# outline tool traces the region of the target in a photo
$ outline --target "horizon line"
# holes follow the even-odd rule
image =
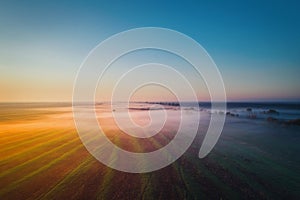
[[[286,100],[287,99],[283,100],[233,100],[225,101],[227,103],[300,103],[300,100],[296,99]],[[1,104],[10,103],[71,103],[71,104],[75,102],[73,101],[0,101]],[[170,103],[180,102],[185,103],[193,102],[202,103],[212,103],[212,101],[161,101],[157,100],[159,101],[129,101],[131,103],[165,103],[163,102]],[[77,101],[74,103],[109,103],[112,101]],[[126,103],[127,101],[116,101],[116,103]],[[214,101],[214,103],[223,103],[224,101]]]

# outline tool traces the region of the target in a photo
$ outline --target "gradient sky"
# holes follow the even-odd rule
[[[80,65],[91,49],[109,36],[128,29],[147,26],[165,27],[179,31],[193,38],[203,46],[215,61],[223,77],[229,101],[241,101],[300,100],[300,36],[300,3],[296,1],[210,1],[203,2],[197,1],[183,1],[179,2],[171,1],[130,1],[126,3],[122,1],[25,1],[5,0],[0,2],[0,101],[71,101],[73,82]]]

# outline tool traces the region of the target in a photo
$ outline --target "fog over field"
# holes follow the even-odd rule
[[[220,113],[212,112],[208,106],[202,106],[198,109],[187,106],[182,111],[191,116],[191,121],[196,113],[200,113],[201,118],[198,133],[196,138],[188,150],[174,163],[162,169],[150,173],[136,174],[121,172],[110,168],[102,164],[91,155],[83,145],[75,129],[71,104],[65,103],[31,103],[29,104],[1,104],[0,117],[1,146],[0,151],[0,199],[91,199],[95,198],[102,199],[172,199],[198,199],[202,198],[219,199],[233,199],[237,198],[250,199],[299,199],[300,160],[298,155],[299,151],[300,126],[270,121],[266,119],[256,119],[240,116],[227,116],[225,126],[221,136],[217,144],[210,154],[202,160],[197,157],[211,115]],[[122,105],[112,112],[108,103],[96,105],[97,118],[107,137],[116,145],[129,151],[138,152],[150,152],[162,147],[171,141],[176,131],[175,114],[179,112],[177,105],[157,106],[171,113],[171,123],[166,122],[165,126],[158,134],[148,138],[135,138],[120,131],[111,117],[113,112],[130,112],[133,120],[138,124],[143,126],[150,122],[149,108],[154,106],[146,103],[134,103],[129,108]],[[82,111],[89,108],[91,106],[82,106]],[[228,109],[237,110],[234,106]],[[156,113],[160,109],[150,111]],[[240,110],[246,109],[239,105]],[[252,104],[254,110],[257,104]],[[116,156],[114,152],[109,156]],[[262,109],[269,109],[259,106]]]

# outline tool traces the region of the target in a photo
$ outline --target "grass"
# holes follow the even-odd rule
[[[184,155],[171,165],[154,172],[143,174],[132,174],[120,172],[109,168],[102,164],[92,157],[82,144],[76,131],[72,117],[71,108],[66,105],[24,105],[18,104],[17,107],[1,105],[0,116],[0,199],[111,199],[222,199],[249,199],[253,198],[260,199],[299,199],[299,166],[298,160],[291,157],[283,158],[276,147],[287,147],[273,136],[277,144],[260,135],[227,134],[223,135],[216,147],[205,159],[200,160],[197,156],[200,142],[193,144]],[[136,152],[146,152],[156,150],[167,144],[175,134],[170,130],[149,139],[132,139],[115,128],[113,120],[109,118],[102,119],[103,128],[109,139],[115,144],[124,149]],[[299,149],[296,142],[300,138],[293,134],[293,142],[288,145],[293,151]],[[112,151],[110,156],[115,157],[116,152]],[[88,140],[93,141],[93,137]],[[268,142],[264,145],[264,141]]]

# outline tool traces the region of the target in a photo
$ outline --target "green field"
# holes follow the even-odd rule
[[[1,104],[0,121],[0,199],[119,199],[300,199],[300,160],[298,155],[300,151],[298,127],[284,127],[279,125],[262,122],[253,123],[246,121],[232,120],[226,124],[224,131],[218,143],[212,152],[205,158],[200,160],[197,156],[203,135],[201,133],[207,129],[205,125],[201,126],[196,140],[186,153],[173,164],[158,171],[142,174],[133,174],[116,171],[105,166],[92,157],[82,144],[77,134],[74,124],[70,104]],[[126,149],[137,151],[149,150],[151,145],[157,148],[166,144],[169,137],[163,135],[145,143],[123,137],[118,138],[115,129],[108,129],[108,137],[116,144]],[[248,128],[243,128],[246,123]]]

